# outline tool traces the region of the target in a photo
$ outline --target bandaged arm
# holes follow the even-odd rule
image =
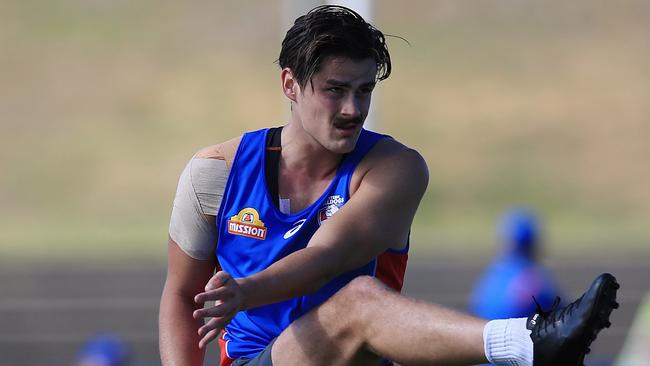
[[[208,159],[193,157],[181,174],[174,200],[169,229],[169,235],[187,255],[195,259],[202,260],[210,259],[214,256],[217,239],[217,231],[214,220],[210,221],[205,215],[216,216],[222,199],[229,172],[225,160]]]
[[[161,300],[159,318],[159,343],[161,360],[164,366],[178,365],[199,366],[203,364],[204,350],[197,347],[200,339],[197,332],[204,322],[192,318],[192,312],[201,306],[193,301],[196,294],[204,290],[205,284],[218,266],[215,255],[217,236],[215,220],[221,201],[229,170],[224,160],[193,157],[182,172],[173,205],[169,229],[168,266],[166,281]]]

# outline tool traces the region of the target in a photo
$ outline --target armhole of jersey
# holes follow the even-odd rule
[[[353,164],[350,174],[347,175],[346,180],[347,193],[348,199],[352,197],[350,190],[352,179],[359,165],[363,160],[372,150],[376,145],[377,143],[385,138],[389,138],[391,136],[374,133],[374,141],[370,141],[368,146],[365,152],[361,158],[356,158],[359,160],[351,162],[352,166]],[[366,130],[362,130],[362,135],[359,140],[366,134],[371,133],[371,132]]]
[[[350,188],[353,175],[361,161],[368,155],[379,142],[385,139],[392,139],[392,136],[378,133],[373,133],[375,134],[374,141],[370,142],[366,152],[360,160],[354,163],[354,168],[350,174],[345,178],[347,179],[346,186],[348,190],[347,192],[348,198],[351,198]],[[405,248],[388,248],[385,252],[397,254],[403,254],[408,253],[410,245],[410,230],[407,238],[407,242]],[[366,131],[366,133],[370,133],[372,131]]]
[[[410,230],[409,233],[407,237],[407,242],[405,247],[403,248],[390,248],[386,250],[386,252],[398,254],[403,254],[408,252],[410,248]]]
[[[225,204],[227,203],[227,199],[228,193],[230,189],[233,178],[235,174],[233,174],[238,163],[239,154],[242,149],[244,145],[244,141],[247,137],[247,133],[242,135],[235,153],[230,169],[227,181],[225,187],[221,203],[219,208],[218,213],[215,219],[215,224],[217,228],[218,239],[221,235],[221,225]],[[217,240],[215,251],[215,255],[217,255],[219,246],[219,240]]]

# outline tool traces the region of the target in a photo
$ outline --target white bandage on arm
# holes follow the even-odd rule
[[[206,215],[216,216],[222,199],[229,173],[229,169],[224,160],[199,158],[193,157],[187,165],[181,174],[174,200],[169,229],[169,235],[187,255],[195,259],[204,260],[211,259],[214,255],[218,234],[214,220],[209,220]]]

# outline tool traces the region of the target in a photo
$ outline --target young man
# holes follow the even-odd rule
[[[282,90],[291,103],[291,120],[282,128],[259,130],[198,152],[181,176],[171,219],[168,272],[160,310],[160,350],[164,365],[201,365],[205,345],[219,336],[223,365],[379,365],[394,361],[407,365],[492,363],[508,365],[532,365],[550,365],[579,364],[597,332],[604,327],[615,304],[616,283],[612,275],[601,275],[579,301],[549,314],[541,311],[530,318],[485,321],[399,295],[406,264],[410,226],[428,182],[427,166],[419,154],[391,138],[362,129],[375,83],[388,77],[392,68],[383,35],[350,9],[324,5],[297,19],[284,39],[279,59]]]

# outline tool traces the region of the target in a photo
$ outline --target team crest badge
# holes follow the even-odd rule
[[[231,217],[228,221],[228,232],[231,234],[249,237],[260,240],[265,240],[267,229],[264,224],[260,219],[259,214],[254,208],[243,208],[238,214]]]
[[[344,198],[339,195],[334,195],[328,197],[323,207],[319,211],[318,216],[319,226],[326,220],[336,213],[344,204]]]

